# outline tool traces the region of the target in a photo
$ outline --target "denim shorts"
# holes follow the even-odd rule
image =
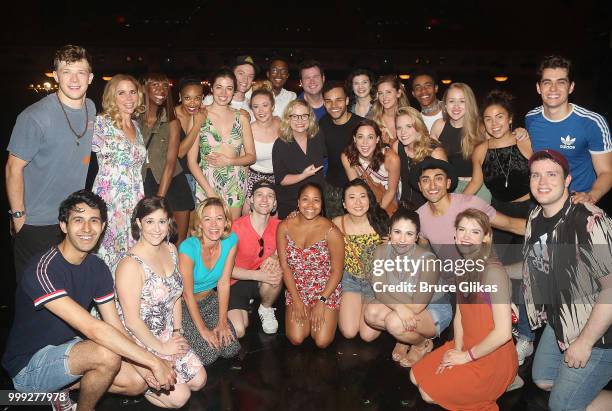
[[[363,278],[358,278],[347,272],[344,272],[341,283],[343,292],[350,292],[362,294],[366,299],[374,299],[375,295],[371,285],[367,279]]]
[[[571,411],[576,410],[584,410],[612,379],[612,349],[593,348],[589,360],[584,368],[569,368],[564,360],[564,354],[560,349],[553,328],[547,324],[543,332],[536,351],[532,369],[532,378],[535,383],[549,383],[553,385],[549,400],[549,407],[552,411],[561,410]]]
[[[427,306],[426,309],[431,315],[435,325],[436,329],[436,336],[439,337],[442,332],[449,326],[452,320],[453,316],[452,306],[449,302],[449,298],[447,294],[442,297],[434,302],[430,302]]]
[[[13,383],[16,390],[22,392],[51,392],[58,391],[80,379],[82,375],[74,375],[70,373],[68,361],[69,355],[73,346],[83,340],[79,337],[76,337],[71,340],[59,346],[48,345],[35,353],[32,357],[27,365],[13,378]]]

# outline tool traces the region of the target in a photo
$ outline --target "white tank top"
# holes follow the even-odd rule
[[[254,140],[256,155],[256,160],[255,164],[251,165],[250,168],[258,172],[262,173],[271,174],[273,173],[272,152],[274,141],[269,143],[259,142],[256,140]]]

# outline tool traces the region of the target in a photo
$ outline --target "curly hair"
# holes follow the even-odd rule
[[[445,104],[444,115],[445,121],[449,121],[448,113],[446,111],[446,104],[448,95],[451,90],[456,89],[460,90],[464,96],[466,109],[463,121],[461,144],[463,158],[467,160],[470,158],[476,146],[485,141],[485,136],[480,132],[479,121],[479,114],[475,96],[470,86],[464,83],[452,83],[444,94],[443,100]]]
[[[493,105],[498,105],[505,109],[508,114],[508,117],[512,118],[514,114],[513,106],[512,102],[515,98],[509,93],[504,91],[498,90],[491,90],[487,95],[483,101],[481,105],[481,116],[484,116],[484,113],[487,108]]]
[[[417,139],[413,142],[414,157],[410,159],[413,164],[419,163],[432,154],[431,153],[441,145],[435,140],[431,138],[429,132],[420,112],[412,107],[401,107],[396,114],[396,125],[397,123],[397,119],[402,116],[409,116],[414,122],[413,126],[418,135]],[[398,140],[398,144],[402,147],[402,143]]]
[[[121,116],[116,101],[116,93],[118,85],[121,81],[129,81],[136,87],[138,95],[138,99],[134,113],[135,116],[145,111],[144,100],[144,93],[142,87],[133,76],[124,74],[115,74],[112,78],[105,86],[102,101],[102,106],[103,110],[102,114],[108,116],[112,121],[113,125],[117,128],[121,129]]]
[[[376,93],[378,93],[378,88],[385,83],[390,83],[395,90],[400,92],[396,106],[396,110],[402,107],[411,107],[404,86],[397,75],[385,75],[380,77],[376,83],[375,88]],[[376,98],[373,105],[371,118],[376,122],[381,129],[385,127],[382,116],[384,112],[384,109],[378,98]]]
[[[286,143],[293,141],[293,131],[290,124],[290,117],[294,112],[296,106],[300,105],[308,109],[309,118],[307,132],[308,137],[311,138],[318,134],[319,128],[314,111],[306,101],[299,99],[297,99],[290,102],[284,110],[281,121],[279,138]]]
[[[225,218],[225,224],[223,233],[221,239],[227,238],[231,232],[232,222],[231,213],[225,201],[216,197],[209,197],[200,203],[196,208],[193,224],[190,234],[195,237],[201,240],[204,234],[200,226],[200,224],[204,210],[208,207],[216,206],[222,208]]]
[[[172,238],[176,232],[176,227],[173,217],[173,212],[169,203],[165,198],[157,196],[146,196],[139,201],[134,209],[131,218],[131,230],[132,236],[135,240],[139,240],[141,232],[141,229],[138,224],[137,220],[142,221],[147,216],[158,210],[163,210],[168,218],[168,238]]]
[[[366,182],[362,178],[357,178],[344,185],[342,194],[343,204],[346,200],[346,193],[349,188],[354,187],[362,187],[366,192],[369,204],[368,207],[367,216],[369,224],[380,237],[388,236],[389,224],[389,218],[387,213],[379,205],[374,194]]]
[[[384,150],[384,145],[382,141],[382,134],[380,129],[374,121],[369,119],[362,119],[353,130],[353,139],[343,152],[346,155],[350,165],[355,167],[360,165],[359,159],[360,155],[355,142],[355,138],[359,129],[366,126],[372,127],[378,139],[370,164],[370,168],[374,171],[378,171],[383,163],[384,164],[385,157]]]
[[[83,203],[93,209],[98,209],[100,212],[100,216],[102,223],[106,223],[108,218],[107,206],[104,200],[98,195],[86,189],[82,189],[71,194],[60,204],[58,218],[59,222],[67,223],[71,212],[75,211],[80,212],[76,207],[78,204]]]
[[[61,62],[69,63],[74,63],[81,60],[86,60],[89,66],[90,72],[93,70],[91,57],[84,47],[73,45],[66,45],[56,51],[53,62],[54,70],[57,71]]]
[[[571,73],[571,68],[572,64],[570,60],[558,55],[551,55],[549,56],[545,56],[541,61],[538,67],[537,72],[538,82],[542,80],[542,74],[545,69],[555,69],[559,68],[566,69],[568,79],[572,82]]]

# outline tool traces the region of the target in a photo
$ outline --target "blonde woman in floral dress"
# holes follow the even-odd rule
[[[97,156],[99,170],[91,190],[106,202],[108,209],[108,220],[105,233],[99,248],[98,256],[104,260],[114,275],[115,268],[121,258],[135,242],[130,233],[130,221],[132,212],[144,193],[141,171],[146,158],[146,151],[140,130],[132,117],[137,110],[141,110],[144,100],[143,93],[135,78],[129,75],[117,74],[107,84],[104,91],[102,104],[103,112],[96,117],[92,145],[92,150]]]
[[[256,162],[255,148],[250,123],[250,117],[247,112],[234,110],[229,106],[237,84],[236,77],[230,69],[221,69],[212,75],[211,86],[214,101],[208,108],[208,115],[200,130],[199,143],[192,146],[188,154],[188,162],[189,168],[198,184],[196,188],[196,197],[199,203],[209,197],[221,197],[229,207],[233,221],[241,215],[241,210],[246,198],[246,190],[247,178],[246,167]],[[198,153],[201,159],[198,164]]]
[[[172,233],[174,224],[171,218],[172,212],[166,200],[161,197],[154,196],[143,198],[137,205],[132,217],[131,224],[133,236],[138,240],[136,244],[119,264],[116,273],[117,307],[121,320],[132,338],[141,346],[146,348],[154,354],[172,363],[177,375],[177,382],[172,391],[154,391],[150,389],[145,393],[145,398],[154,405],[165,408],[181,408],[189,399],[192,391],[200,390],[206,382],[206,372],[197,354],[191,350],[187,341],[181,334],[182,311],[180,298],[183,290],[182,276],[178,269],[177,249],[167,240]]]

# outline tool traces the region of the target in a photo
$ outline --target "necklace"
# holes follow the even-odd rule
[[[66,111],[63,106],[59,97],[59,93],[56,93],[57,100],[64,115],[70,129],[73,134],[75,135],[76,139],[76,144],[78,147],[80,143],[80,139],[84,136],[87,131],[88,119],[88,109],[86,100],[84,103],[85,107],[85,126],[83,132],[79,134],[75,131],[71,124]]]
[[[441,109],[441,101],[437,100],[436,104],[432,104],[430,107],[425,107],[421,109],[421,113],[427,115],[435,112]]]
[[[508,186],[508,182],[509,176],[512,160],[512,153],[510,153],[509,158],[508,164],[508,168],[507,172],[504,172],[503,168],[500,161],[499,160],[498,155],[496,149],[493,149],[493,154],[494,152],[496,162],[498,165],[501,172],[505,178],[505,182],[504,187],[507,188]]]

